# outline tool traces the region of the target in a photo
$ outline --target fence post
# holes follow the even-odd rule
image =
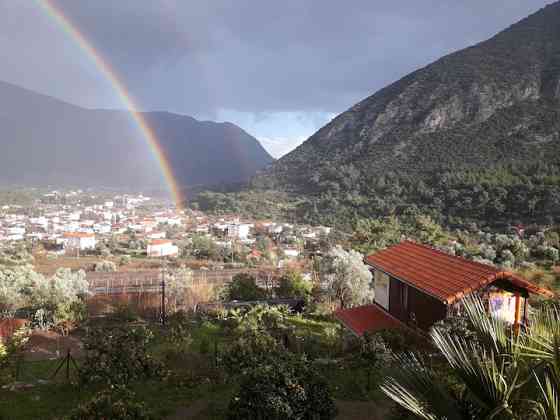
[[[22,358],[19,354],[16,359],[15,379],[17,381],[19,380],[20,374],[20,370],[21,360]]]
[[[71,357],[70,350],[68,347],[67,351],[66,364],[66,379],[68,383],[70,379],[70,359]]]
[[[216,369],[218,366],[218,344],[217,339],[215,339],[214,344],[214,365]]]

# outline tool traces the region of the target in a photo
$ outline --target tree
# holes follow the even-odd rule
[[[534,419],[557,420],[560,416],[560,404],[558,390],[560,382],[560,314],[556,306],[541,309],[530,322],[526,330],[518,332],[500,320],[489,315],[480,299],[468,296],[464,301],[464,308],[475,337],[467,339],[461,331],[435,327],[430,334],[435,347],[439,352],[443,362],[430,366],[420,354],[408,353],[395,355],[396,363],[393,376],[387,378],[381,388],[385,394],[417,417],[429,420],[442,419]]]
[[[177,309],[177,301],[183,298],[188,287],[192,286],[193,272],[188,268],[182,267],[175,271],[166,270],[165,276],[166,292],[166,296],[169,300],[172,307],[170,309],[172,313]]]
[[[42,327],[45,328],[52,324],[58,324],[65,321],[70,321],[74,322],[83,320],[85,311],[83,299],[89,292],[89,285],[86,279],[85,271],[81,270],[74,272],[67,268],[59,268],[53,277],[47,279],[41,276],[37,282],[28,284],[23,291],[29,298],[29,305],[34,312],[35,321]]]
[[[358,221],[353,230],[352,236],[350,240],[353,248],[361,252],[368,253],[379,250],[400,242],[402,235],[402,227],[398,219],[394,217],[390,217],[385,220],[373,219],[362,219]]]
[[[66,419],[69,420],[102,420],[106,419],[119,420],[151,420],[155,418],[149,412],[145,404],[139,401],[134,393],[126,388],[121,386],[117,386],[112,388],[103,390],[94,395],[92,399],[82,404],[71,413]]]
[[[104,261],[97,262],[94,267],[95,272],[115,272],[117,271],[117,267],[115,263],[111,261],[103,260]]]
[[[50,278],[46,278],[42,275],[37,273],[29,266],[18,266],[0,269],[0,310],[4,316],[13,316],[18,309],[25,309],[31,312],[40,326],[46,327],[50,324],[68,320],[73,321],[82,314],[83,297],[88,294],[88,285],[84,270],[73,272],[69,269],[61,268]]]
[[[266,291],[257,285],[255,277],[247,273],[239,273],[234,276],[232,280],[227,286],[225,290],[225,298],[228,300],[238,300],[245,301],[258,300],[266,298]]]
[[[200,235],[196,235],[192,238],[192,242],[190,246],[190,251],[197,259],[218,260],[223,259],[218,246],[211,238],[204,236]]]
[[[308,360],[296,356],[292,356],[288,353],[286,357],[269,361],[269,363],[257,365],[243,376],[239,391],[233,396],[228,409],[228,420],[255,420],[268,418],[292,420],[315,419],[329,420],[334,418],[336,414],[336,408],[327,383]]]
[[[43,276],[35,272],[31,267],[27,266],[6,267],[0,268],[0,314],[3,316],[11,317],[15,314],[16,310],[26,307],[29,303],[30,297],[33,291],[29,286],[35,284],[41,284],[44,280]]]
[[[313,286],[311,282],[304,279],[302,275],[299,271],[289,270],[282,275],[279,280],[279,285],[275,291],[277,296],[281,298],[302,298],[306,299],[310,296]]]
[[[320,270],[321,280],[327,284],[327,292],[334,298],[339,300],[341,308],[345,308],[368,303],[373,300],[374,294],[372,283],[372,275],[368,268],[364,263],[362,254],[353,250],[347,251],[338,246],[330,250],[320,263]]]
[[[156,377],[162,373],[161,364],[150,356],[148,349],[153,339],[153,333],[145,327],[136,326],[132,327],[95,328],[90,330],[83,340],[85,356],[80,368],[80,380],[84,383],[102,383],[108,385],[126,385],[135,380]]]

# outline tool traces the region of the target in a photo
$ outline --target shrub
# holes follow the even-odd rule
[[[119,264],[120,266],[124,266],[130,264],[130,263],[132,259],[130,255],[122,255],[119,260]]]
[[[115,263],[111,261],[104,260],[104,261],[97,262],[94,267],[94,271],[97,272],[115,272],[117,271],[117,267]]]
[[[336,408],[326,381],[322,378],[314,367],[304,358],[291,357],[283,360],[277,360],[267,364],[262,364],[251,370],[244,376],[239,389],[230,402],[228,409],[228,419],[232,420],[261,419],[267,418],[276,419],[322,419],[326,420],[334,418],[336,414]]]
[[[5,383],[15,380],[16,365],[23,355],[23,351],[27,342],[28,342],[30,335],[30,329],[26,326],[18,329],[4,342],[0,341],[0,383]]]
[[[386,347],[396,354],[406,352],[428,350],[431,348],[430,342],[424,337],[408,329],[401,329],[399,330],[382,330],[376,333],[376,334],[382,341]]]
[[[279,280],[279,285],[276,291],[276,295],[281,298],[301,298],[308,299],[311,294],[313,286],[311,282],[304,279],[300,272],[294,271],[287,271]]]
[[[67,420],[103,420],[107,419],[116,420],[149,420],[154,418],[149,413],[144,404],[136,400],[135,395],[133,392],[123,387],[112,387],[98,393],[89,401],[81,405],[72,412],[67,418]]]
[[[247,273],[240,273],[235,275],[225,290],[225,298],[228,300],[234,300],[247,301],[258,300],[266,298],[266,291],[257,285],[255,277]]]
[[[557,249],[553,247],[546,247],[544,254],[545,258],[552,261],[554,263],[556,263],[560,258],[560,251]]]
[[[282,358],[283,356],[278,342],[269,334],[253,330],[247,330],[240,338],[230,345],[222,359],[223,364],[228,374],[233,375],[242,374],[259,366],[271,363]]]
[[[136,379],[156,377],[163,373],[163,367],[149,355],[148,347],[153,339],[153,333],[148,329],[141,326],[129,327],[97,328],[90,330],[83,340],[84,347],[86,355],[80,370],[80,378],[82,383],[99,382],[111,385],[125,385]]]
[[[111,314],[111,318],[116,321],[123,322],[132,322],[140,320],[140,317],[138,313],[135,308],[128,303],[124,302],[120,302],[115,305]]]

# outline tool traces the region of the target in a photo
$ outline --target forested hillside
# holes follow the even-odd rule
[[[270,169],[255,178],[253,184],[254,189],[283,191],[296,197],[305,196],[307,202],[297,204],[297,214],[309,220],[328,222],[350,220],[356,216],[370,216],[422,212],[451,223],[473,220],[493,224],[520,222],[546,223],[560,215],[560,2],[556,2],[508,28],[489,40],[449,55],[407,76],[374,94],[340,115],[292,152],[273,164]]]

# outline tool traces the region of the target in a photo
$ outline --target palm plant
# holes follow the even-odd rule
[[[558,392],[560,373],[560,316],[557,309],[548,309],[537,312],[525,330],[518,333],[510,326],[487,313],[479,297],[466,297],[464,301],[465,312],[476,339],[465,339],[462,334],[434,326],[430,334],[437,351],[427,364],[425,356],[413,353],[396,355],[396,373],[385,380],[381,387],[383,392],[401,406],[417,417],[429,420],[476,419],[534,419],[559,420],[560,406]]]

